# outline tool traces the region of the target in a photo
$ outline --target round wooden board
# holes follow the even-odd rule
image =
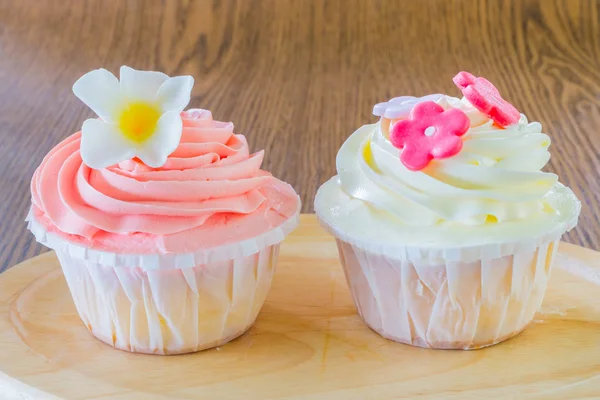
[[[47,253],[27,261],[0,275],[0,399],[230,399],[245,398],[268,399],[349,399],[447,398],[451,399],[532,398],[597,398],[600,389],[600,253],[567,244],[561,245],[545,302],[531,327],[515,338],[494,347],[475,351],[439,351],[422,349],[387,341],[368,329],[360,320],[348,292],[333,240],[320,228],[313,215],[303,215],[301,226],[283,245],[272,290],[255,326],[244,336],[220,348],[189,355],[168,357],[131,354],[114,349],[93,338],[84,327],[77,315],[54,253]]]

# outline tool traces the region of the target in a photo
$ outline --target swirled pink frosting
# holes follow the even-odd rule
[[[34,217],[50,231],[65,236],[71,241],[88,247],[122,253],[158,253],[187,252],[227,244],[257,236],[279,226],[297,212],[299,200],[292,187],[260,169],[264,152],[250,154],[245,136],[233,133],[233,124],[214,121],[210,112],[205,110],[190,110],[182,113],[183,131],[180,144],[162,168],[154,169],[134,159],[100,170],[94,170],[83,164],[80,154],[80,132],[69,137],[52,149],[35,172],[31,187]]]

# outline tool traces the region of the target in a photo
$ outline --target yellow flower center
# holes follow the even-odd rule
[[[132,141],[139,143],[143,142],[149,138],[154,132],[156,128],[157,122],[160,117],[160,111],[158,107],[152,104],[142,102],[130,103],[125,109],[124,109],[119,117],[119,128],[126,138]]]

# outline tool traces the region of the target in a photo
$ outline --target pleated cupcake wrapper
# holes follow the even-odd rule
[[[579,209],[573,213],[571,218],[566,221],[556,224],[553,229],[542,234],[527,239],[509,240],[502,242],[470,246],[452,247],[441,247],[409,245],[400,243],[392,245],[379,243],[354,237],[336,228],[319,215],[317,209],[317,216],[322,226],[335,237],[354,246],[370,253],[382,255],[395,260],[437,263],[441,261],[458,262],[472,262],[480,260],[490,260],[518,253],[533,251],[542,244],[559,240],[564,233],[569,231],[576,226],[579,214]]]
[[[375,253],[371,253],[338,238],[337,242],[341,261],[352,297],[360,316],[369,327],[385,338],[419,347],[449,349],[475,349],[496,344],[521,332],[532,320],[543,301],[557,247],[558,241],[545,242],[531,251],[524,251],[498,258],[468,262],[443,261],[433,264],[393,259]]]
[[[241,335],[252,326],[269,292],[281,241],[299,224],[299,210],[280,226],[257,237],[221,247],[184,254],[120,254],[85,248],[45,229],[30,211],[27,219],[29,228],[39,242],[56,251],[77,311],[87,329],[100,340],[121,350],[153,354],[183,354],[219,346]]]
[[[278,227],[252,238],[221,246],[186,253],[148,254],[124,254],[89,248],[74,243],[52,232],[47,231],[36,219],[31,209],[26,218],[28,228],[34,235],[37,241],[45,246],[57,251],[65,252],[74,258],[108,266],[119,267],[138,267],[146,270],[190,268],[199,265],[223,261],[236,258],[242,258],[256,253],[265,248],[282,242],[288,234],[299,225],[300,203],[295,214]]]
[[[192,268],[143,270],[136,268],[122,268],[103,265],[71,256],[68,251],[56,250],[66,280],[79,316],[89,331],[100,340],[119,349],[133,352],[164,355],[189,353],[222,345],[241,335],[252,326],[269,292],[278,256],[279,243],[264,248],[252,255],[198,265]]]
[[[561,236],[576,225],[580,209],[576,206],[565,220],[558,222],[547,232],[528,238],[473,246],[451,247],[431,247],[405,244],[387,245],[356,238],[331,225],[323,217],[319,219],[324,228],[336,237],[341,261],[352,297],[360,316],[369,327],[385,338],[419,347],[451,349],[475,349],[496,344],[521,332],[531,321],[542,303],[555,254]]]

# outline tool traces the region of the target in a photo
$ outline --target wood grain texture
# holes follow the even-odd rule
[[[553,137],[552,158],[547,170],[559,173],[563,182],[572,187],[585,204],[579,226],[565,240],[598,249],[600,245],[600,131],[600,1],[590,0],[471,0],[314,0],[162,1],[0,0],[0,270],[43,251],[25,231],[23,220],[29,205],[29,181],[37,164],[56,143],[80,128],[83,120],[93,114],[70,92],[73,82],[85,72],[101,66],[116,72],[123,63],[139,69],[158,69],[171,75],[190,74],[197,78],[191,106],[211,109],[216,119],[234,121],[237,132],[246,134],[253,150],[267,149],[264,167],[293,185],[301,195],[306,213],[312,210],[312,200],[318,186],[335,173],[335,153],[346,137],[362,124],[373,122],[372,105],[395,95],[441,92],[459,95],[451,80],[458,70],[467,70],[492,80],[520,110],[534,120],[539,120]]]
[[[96,399],[100,400],[233,399],[345,400],[388,399],[593,399],[600,393],[600,299],[597,295],[600,283],[600,253],[566,244],[560,246],[544,304],[530,327],[518,336],[499,345],[476,351],[441,351],[421,349],[385,340],[365,326],[358,316],[346,284],[333,239],[318,226],[314,215],[303,215],[300,227],[283,244],[271,291],[254,327],[245,335],[219,348],[191,355],[167,357],[129,354],[112,348],[92,337],[79,319],[54,253],[48,253],[25,262],[0,276],[0,393],[11,399]]]

